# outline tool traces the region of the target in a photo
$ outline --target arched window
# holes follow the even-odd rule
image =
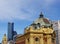
[[[40,27],[40,23],[36,24]]]
[[[35,44],[40,44],[39,38],[35,38]]]
[[[39,41],[39,39],[37,38],[35,38],[35,41]]]

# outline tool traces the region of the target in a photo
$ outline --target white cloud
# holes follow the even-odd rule
[[[37,7],[41,8],[39,7],[43,8],[48,5],[52,4],[54,1],[55,0],[41,0],[43,1],[39,0],[0,0],[0,20],[9,20],[18,19],[22,19],[26,20],[32,18],[30,17],[34,15],[31,15],[35,12],[37,12],[35,11],[39,8]]]
[[[16,18],[20,18],[20,19],[26,19],[27,17],[26,16],[29,16],[20,11],[21,8],[24,6],[24,3],[23,4],[21,0],[0,0],[0,20],[11,20]],[[25,17],[24,17],[25,16]]]

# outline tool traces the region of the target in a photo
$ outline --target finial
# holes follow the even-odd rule
[[[42,12],[40,14],[40,18],[43,18],[44,16]]]
[[[6,34],[3,35],[6,36]]]

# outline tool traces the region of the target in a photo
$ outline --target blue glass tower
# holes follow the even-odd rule
[[[14,23],[10,23],[9,21],[8,26],[8,41],[13,40],[14,32]]]

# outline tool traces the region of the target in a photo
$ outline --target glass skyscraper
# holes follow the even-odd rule
[[[9,22],[8,25],[8,41],[13,40],[14,32],[14,23]]]

